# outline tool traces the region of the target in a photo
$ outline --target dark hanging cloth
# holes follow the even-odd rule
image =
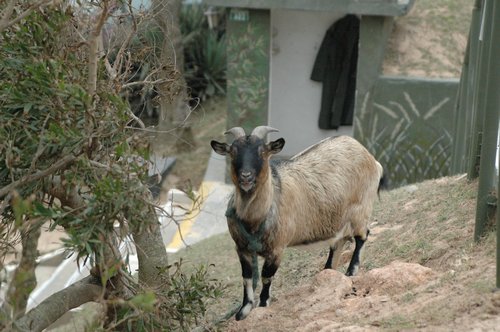
[[[318,125],[322,129],[336,129],[341,125],[352,125],[354,109],[354,102],[356,86],[356,71],[358,55],[359,28],[360,20],[356,15],[348,15],[335,22],[327,31],[320,47],[312,70],[311,79],[323,83],[321,106]]]

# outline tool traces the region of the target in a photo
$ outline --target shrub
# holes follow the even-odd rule
[[[183,39],[185,63],[184,67],[185,71],[184,76],[189,87],[191,96],[203,100],[218,94],[225,95],[226,83],[226,49],[224,24],[220,24],[216,29],[212,30],[208,27],[207,17],[204,14],[206,7],[201,5],[184,5],[181,14],[180,20]]]
[[[118,58],[101,58],[88,47],[97,44],[96,34],[86,34],[107,18],[108,10],[102,10],[97,19],[87,13],[93,12],[57,2],[42,8],[21,0],[0,4],[2,21],[22,10],[27,10],[18,20],[10,19],[8,25],[0,28],[0,179],[0,271],[3,267],[6,253],[21,241],[21,261],[16,269],[0,304],[0,330],[9,330],[15,322],[19,330],[42,330],[70,308],[69,300],[84,303],[90,300],[102,301],[110,308],[116,307],[126,312],[107,312],[107,322],[101,321],[91,329],[102,327],[110,330],[116,325],[132,326],[141,320],[136,330],[157,330],[156,326],[188,329],[205,311],[204,298],[217,295],[217,286],[207,276],[206,269],[201,268],[192,276],[183,275],[178,268],[168,266],[166,253],[158,227],[156,206],[148,189],[148,165],[143,161],[149,159],[149,146],[144,143],[143,136],[130,125],[135,119],[122,95],[128,72],[136,69],[128,67],[129,61],[113,75],[104,62]],[[64,243],[67,250],[81,262],[89,261],[92,266],[91,275],[78,282],[79,294],[70,286],[53,295],[25,315],[28,297],[36,284],[35,272],[38,240],[44,223],[50,224],[49,232],[59,225],[64,228],[68,236]],[[120,254],[118,242],[127,235],[132,235],[138,253],[147,252],[147,256],[138,254],[139,268],[138,279],[132,278]],[[106,2],[85,3],[91,8],[99,4],[105,7]],[[15,10],[6,9],[7,4],[15,5]]]

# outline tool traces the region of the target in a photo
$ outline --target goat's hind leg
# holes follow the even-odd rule
[[[262,270],[262,290],[260,294],[260,300],[259,307],[265,307],[269,306],[270,302],[270,290],[273,277],[279,267],[281,259],[281,254],[277,254],[279,255],[274,255],[270,257],[266,257]]]
[[[341,256],[345,243],[348,240],[345,238],[341,238],[334,244],[330,246],[329,256],[328,256],[324,269],[337,269],[339,265]]]
[[[348,268],[346,274],[348,276],[353,276],[358,272],[360,263],[360,254],[364,244],[369,234],[369,230],[367,230],[366,235],[363,239],[363,237],[358,235],[354,236],[355,244],[355,248]]]

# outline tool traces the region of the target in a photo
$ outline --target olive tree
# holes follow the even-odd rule
[[[187,328],[191,318],[178,312],[196,313],[204,311],[202,296],[214,294],[215,287],[202,281],[193,292],[188,278],[173,281],[179,274],[171,271],[159,229],[157,209],[147,186],[150,137],[155,135],[155,128],[147,128],[131,110],[124,96],[131,85],[167,86],[176,83],[176,76],[165,76],[164,64],[152,75],[139,82],[128,82],[132,65],[142,54],[131,46],[143,39],[138,33],[143,22],[151,21],[151,12],[134,12],[130,2],[109,0],[68,2],[53,0],[7,0],[0,5],[0,270],[6,254],[17,241],[22,245],[21,259],[10,283],[0,314],[0,328],[36,331],[42,330],[70,309],[92,300],[99,303],[107,310],[107,318],[97,322],[94,328],[111,329],[127,326],[133,329],[153,330],[161,324]],[[53,295],[29,312],[25,313],[28,296],[36,286],[35,269],[41,226],[47,222],[51,229],[62,225],[68,236],[64,244],[80,263],[90,261],[93,267],[90,276]],[[137,279],[128,271],[118,250],[118,243],[125,235],[131,235],[136,246],[139,264]],[[204,273],[200,270],[195,280],[204,280]],[[142,45],[140,52],[147,53],[149,45]],[[110,34],[120,35],[114,40]]]

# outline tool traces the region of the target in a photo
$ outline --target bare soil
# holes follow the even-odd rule
[[[393,331],[405,330],[434,331],[500,331],[500,291],[495,288],[495,234],[491,229],[481,243],[473,243],[477,181],[470,182],[464,175],[431,180],[382,193],[372,218],[371,233],[366,245],[359,273],[354,277],[346,277],[344,273],[353,247],[345,248],[344,263],[340,271],[322,270],[328,253],[327,248],[314,248],[306,251],[288,247],[281,266],[274,279],[271,307],[254,309],[246,319],[238,322],[231,318],[217,327],[222,331]],[[227,233],[202,242],[176,255],[173,259],[182,257],[186,271],[199,264],[208,264],[211,278],[220,282],[224,289],[221,298],[209,301],[205,327],[215,328],[212,322],[240,304],[242,289],[239,265],[232,241]]]
[[[387,75],[395,75],[429,77],[436,78],[459,78],[461,70],[468,36],[472,10],[474,1],[466,0],[417,0],[408,15],[396,18],[394,24],[392,34],[390,38],[383,66],[383,73]]]

